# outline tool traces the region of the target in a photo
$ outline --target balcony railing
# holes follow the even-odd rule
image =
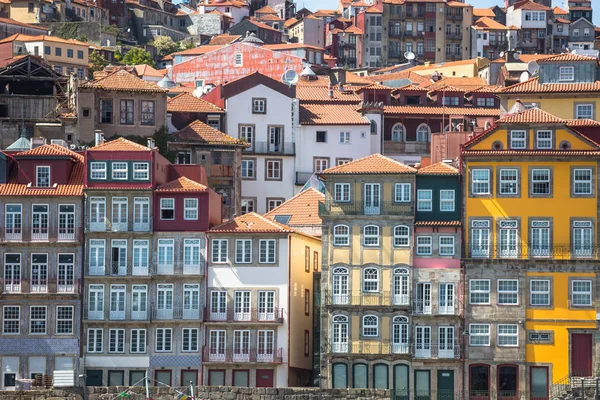
[[[414,358],[425,359],[455,359],[460,358],[460,343],[457,341],[446,344],[432,343],[413,343],[411,346],[412,355]]]
[[[74,241],[75,239],[75,230],[74,228],[72,229],[60,229],[58,233],[58,241]]]
[[[243,150],[244,153],[269,154],[274,154],[295,155],[295,143],[291,142],[286,142],[282,143],[274,144],[267,142],[263,142],[255,141],[251,146]]]
[[[32,280],[27,277],[23,277],[20,279],[0,279],[3,294],[26,293],[34,294],[38,293],[45,294],[74,294],[79,293],[79,280],[67,279],[61,279],[53,277],[45,279],[40,279]]]
[[[151,222],[143,223],[130,221],[126,223],[114,223],[106,218],[104,221],[98,222],[86,222],[86,231],[91,232],[125,232],[129,231],[140,232],[149,232],[151,229]]]
[[[413,314],[420,315],[428,315],[432,314],[432,304],[431,300],[414,300],[413,303]]]
[[[126,262],[124,262],[117,261],[111,263],[110,275],[113,276],[126,276],[127,274],[127,266]]]
[[[184,307],[180,305],[175,305],[170,308],[165,308],[163,307],[159,308],[156,304],[152,308],[152,320],[197,320],[199,321],[203,319],[203,310],[200,308],[194,308]]]
[[[363,341],[332,343],[325,343],[323,346],[326,353],[368,355],[379,354],[383,355],[387,354],[404,355],[420,359],[456,359],[460,358],[460,344],[458,340],[447,344],[429,343],[399,343],[391,341],[375,341],[361,340]]]
[[[60,228],[54,227],[36,228],[34,229],[28,226],[24,226],[17,228],[7,228],[0,232],[0,240],[6,242],[69,242],[78,240],[77,230],[80,229],[75,227],[69,228]]]
[[[48,241],[49,237],[49,230],[46,226],[42,228],[36,228],[32,229],[31,234],[31,241]]]
[[[104,320],[108,319],[108,309],[106,308],[101,309],[103,310],[90,310],[88,304],[84,303],[83,306],[83,319],[86,320]]]
[[[470,259],[542,259],[575,260],[583,260],[587,259],[596,260],[600,257],[600,246],[573,246],[569,244],[547,245],[541,245],[532,246],[525,244],[512,245],[490,244],[482,245],[469,245],[465,246],[465,250],[464,257]]]
[[[334,293],[328,289],[323,292],[322,302],[324,305],[345,306],[343,305],[354,306],[399,306],[410,307],[410,296],[407,294],[395,294],[389,291],[385,291],[380,293],[348,293],[346,294]]]
[[[14,229],[6,229],[5,232],[5,241],[22,241],[22,231],[19,227]]]
[[[281,364],[283,360],[283,348],[276,348],[259,350],[255,349],[248,349],[235,351],[231,348],[219,349],[211,349],[210,346],[205,346],[203,350],[203,362],[222,363],[238,363],[242,362],[255,363]]]
[[[385,140],[384,145],[385,151],[391,154],[406,154],[423,155],[430,154],[431,150],[431,142],[404,142],[388,140]]]
[[[154,275],[204,275],[204,267],[200,264],[188,263],[184,262],[162,263],[156,262],[152,264],[151,273]]]
[[[127,276],[131,275],[135,276],[162,275],[204,275],[204,269],[202,265],[196,264],[191,264],[183,262],[177,262],[170,264],[151,264],[147,266],[132,266],[129,264],[125,265],[120,262],[109,263],[109,266],[89,266],[88,273],[89,276],[103,276],[107,275],[114,276]]]
[[[83,305],[84,320],[123,320],[148,321],[150,313],[147,309],[142,311],[134,311],[127,307],[125,311],[117,310],[110,310],[110,303],[105,303],[102,310],[98,311],[94,310],[90,310],[88,304]]]
[[[251,309],[241,310],[227,309],[222,312],[218,312],[211,310],[207,310],[205,314],[206,316],[206,322],[231,322],[254,323],[283,323],[283,308],[275,308],[272,310],[266,311],[262,309]]]
[[[336,202],[329,200],[323,203],[319,203],[319,215],[324,216],[366,215],[396,215],[413,214],[413,207],[412,203],[402,203],[386,201],[375,205],[365,205],[363,201],[341,202]]]

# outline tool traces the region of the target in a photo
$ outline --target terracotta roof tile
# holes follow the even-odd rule
[[[555,18],[555,22],[563,24],[570,24],[571,22],[570,20],[563,18]]]
[[[139,65],[135,65],[134,68],[135,71],[138,76],[148,76],[164,78],[164,75],[154,68],[146,64],[143,64]]]
[[[251,212],[235,218],[225,223],[212,228],[209,232],[209,234],[216,233],[294,233],[295,231],[286,225],[280,224],[268,218],[253,212]]]
[[[348,163],[330,168],[322,171],[321,175],[354,174],[393,174],[416,173],[416,169],[397,161],[377,153],[352,161]]]
[[[345,92],[341,92],[337,86],[333,86],[333,97],[329,97],[329,93],[328,86],[319,86],[297,85],[296,90],[296,96],[301,101],[301,105],[304,102],[335,102],[354,103],[358,104],[362,99],[359,95],[350,90],[346,90]]]
[[[450,7],[461,7],[459,8],[472,7],[468,4],[464,3],[460,1],[447,1],[446,5]]]
[[[176,96],[167,100],[167,111],[169,112],[212,113],[222,114],[226,111],[205,100],[196,97],[189,93],[184,91]]]
[[[474,8],[473,11],[473,16],[476,17],[489,17],[493,18],[496,16],[491,8]]]
[[[528,63],[531,61],[539,61],[543,59],[555,56],[554,54],[521,54],[519,58],[519,61],[523,63]]]
[[[313,15],[319,17],[327,17],[334,16],[338,13],[337,12],[336,10],[317,10],[316,12],[311,15]]]
[[[310,45],[302,43],[281,43],[277,44],[266,44],[261,47],[274,51],[281,51],[297,49],[310,49],[324,51],[324,48]]]
[[[566,121],[560,118],[541,109],[537,108],[531,108],[522,112],[510,114],[508,114],[497,120],[496,123],[554,123],[562,123]]]
[[[77,159],[83,161],[83,157],[79,154],[59,145],[53,144],[46,144],[26,151],[20,152],[13,156],[17,158],[24,157],[34,157],[57,156],[72,157]]]
[[[220,46],[229,44],[234,42],[241,38],[241,35],[236,35],[223,34],[212,37],[209,43],[209,45],[214,46],[212,45]]]
[[[180,130],[178,132],[174,133],[172,137],[174,142],[188,142],[188,141],[201,143],[211,145],[245,145],[243,142],[224,133],[200,121],[196,120]]]
[[[506,26],[486,16],[479,19],[474,23],[474,26],[479,27],[496,30],[507,30]]]
[[[121,137],[110,141],[107,141],[103,143],[88,149],[88,151],[142,151],[149,152],[152,150],[145,146],[131,141]]]
[[[427,86],[429,90],[435,90],[450,86],[459,89],[469,90],[481,87],[482,86],[487,85],[487,81],[485,79],[477,77],[446,77]]]
[[[192,192],[205,191],[209,188],[186,177],[181,177],[162,185],[158,186],[155,190],[157,192]]]
[[[264,215],[273,220],[275,216],[282,215],[289,215],[290,219],[286,225],[293,226],[321,226],[322,221],[319,215],[318,209],[320,201],[324,203],[325,195],[319,191],[313,188],[309,188],[306,190],[302,191],[279,206]]]
[[[532,0],[523,0],[513,4],[514,10],[520,9],[525,10],[551,11],[551,8],[535,2]]]
[[[279,30],[275,29],[272,27],[268,25],[255,20],[248,19],[247,21],[252,24],[259,28],[276,32],[279,32]]]
[[[460,174],[459,170],[455,167],[445,162],[438,162],[440,163],[433,164],[428,166],[422,167],[418,169],[418,174],[429,175],[458,175]]]
[[[430,90],[429,89],[412,84],[408,84],[406,85],[396,89],[396,91],[412,91],[423,92],[427,92]]]
[[[416,226],[438,226],[453,227],[457,227],[462,225],[462,221],[417,221],[413,224]]]
[[[539,83],[538,78],[536,77],[523,82],[518,83],[514,85],[503,88],[497,93],[561,93],[584,92],[600,92],[600,81],[598,81],[587,83],[549,83],[543,84]]]
[[[257,17],[259,21],[284,21],[283,19],[275,15],[269,14],[261,14],[260,17]]]
[[[288,28],[298,22],[298,19],[292,17],[292,18],[287,19],[284,23],[284,28]]]
[[[37,25],[33,25],[21,22],[13,19],[0,17],[0,23],[4,23],[9,25],[13,25],[20,26],[47,32],[48,31],[45,27]],[[9,4],[12,2],[9,0],[5,0],[7,1],[0,1],[0,3],[4,3]]]
[[[369,122],[358,112],[356,105],[323,103],[301,103],[299,110],[299,115],[300,125],[369,125]]]
[[[277,14],[277,13],[274,9],[267,5],[266,5],[261,8],[255,11],[255,14]]]
[[[468,91],[468,93],[495,93],[502,88],[502,86],[492,85],[486,85],[481,87]]]
[[[68,39],[68,40],[57,37],[56,36],[42,35],[33,36],[24,34],[14,34],[14,35],[7,37],[4,39],[0,40],[0,43],[12,42],[16,40],[19,41],[28,42],[43,41],[67,44],[78,45],[88,47],[89,43],[78,41],[74,39]]]
[[[498,117],[500,114],[500,110],[496,108],[474,107],[453,107],[431,106],[384,106],[384,114],[400,114],[423,115],[456,115],[481,116]]]
[[[569,120],[565,120],[568,127],[596,127],[600,126],[600,122],[590,119],[573,119]]]
[[[127,92],[131,91],[138,92],[142,92],[165,93],[165,90],[151,83],[139,78],[124,70],[119,70],[99,79],[95,81],[83,83],[79,87],[111,91]]]
[[[539,63],[570,62],[598,62],[598,57],[593,57],[575,54],[569,53],[560,54],[544,58],[538,61]]]
[[[365,10],[365,13],[382,13],[382,10],[380,9],[380,5],[374,4],[376,5],[371,6]]]
[[[494,156],[551,156],[549,157],[562,156],[571,157],[576,156],[580,156],[584,157],[589,156],[600,156],[600,150],[463,150],[460,156],[481,156],[485,157]]]
[[[557,6],[556,6],[552,9],[554,15],[568,15],[569,13],[569,12]]]
[[[220,44],[218,45],[204,45],[194,48],[172,53],[171,56],[197,56],[205,54],[223,48],[226,44]]]

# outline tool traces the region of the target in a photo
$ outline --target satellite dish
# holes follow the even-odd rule
[[[527,66],[527,70],[531,75],[535,75],[537,74],[539,70],[539,66],[537,62],[534,60],[533,60],[529,62]]]
[[[505,53],[506,52],[502,51],[499,53],[499,57],[502,58],[504,57]]]
[[[519,82],[524,82],[528,80],[530,76],[529,73],[530,72],[524,71],[520,76]]]
[[[520,54],[519,52],[515,52],[513,55],[514,60],[519,61],[520,59]]]
[[[73,150],[77,149],[77,145],[73,144],[72,144],[68,147],[72,150]]]
[[[298,73],[294,70],[289,70],[285,71],[282,76],[282,82],[288,85],[289,86],[294,85],[298,82],[299,78],[299,77]]]
[[[410,51],[406,51],[404,54],[404,56],[407,60],[411,61],[415,59],[415,55],[414,53]]]
[[[571,54],[577,54],[577,50],[575,49],[571,51]]]
[[[209,84],[203,87],[202,88],[202,93],[205,94],[209,93],[214,87],[213,85]]]

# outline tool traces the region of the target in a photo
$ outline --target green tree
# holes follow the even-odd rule
[[[158,36],[152,43],[156,49],[157,55],[161,58],[178,50],[179,47],[177,43],[173,41],[172,37],[166,36]]]
[[[89,55],[89,62],[92,66],[91,68],[91,72],[94,72],[102,70],[108,63],[106,59],[99,53],[95,50]]]
[[[149,52],[141,48],[135,47],[129,50],[122,58],[122,62],[127,65],[132,65],[147,64],[154,67],[154,62]]]

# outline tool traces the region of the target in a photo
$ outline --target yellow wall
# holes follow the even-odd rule
[[[89,51],[88,47],[89,46],[48,41],[44,41],[41,51],[44,57],[49,63],[54,64],[71,65],[84,67],[88,67],[88,55]],[[51,46],[51,55],[43,54],[45,46]],[[55,56],[55,48],[61,48],[61,56]],[[83,59],[77,58],[77,51],[83,51]],[[71,58],[67,57],[68,49],[73,50],[73,57]]]
[[[504,97],[507,95],[500,95],[502,105],[505,111],[510,110],[518,98],[523,103],[537,103],[539,108],[558,117],[566,119],[574,119],[575,103],[596,103],[594,119],[597,120],[600,118],[600,113],[598,109],[600,106],[600,92],[597,96],[591,97],[580,97],[566,93],[558,95],[535,95],[521,94],[508,97]],[[582,96],[590,96],[588,93]]]

